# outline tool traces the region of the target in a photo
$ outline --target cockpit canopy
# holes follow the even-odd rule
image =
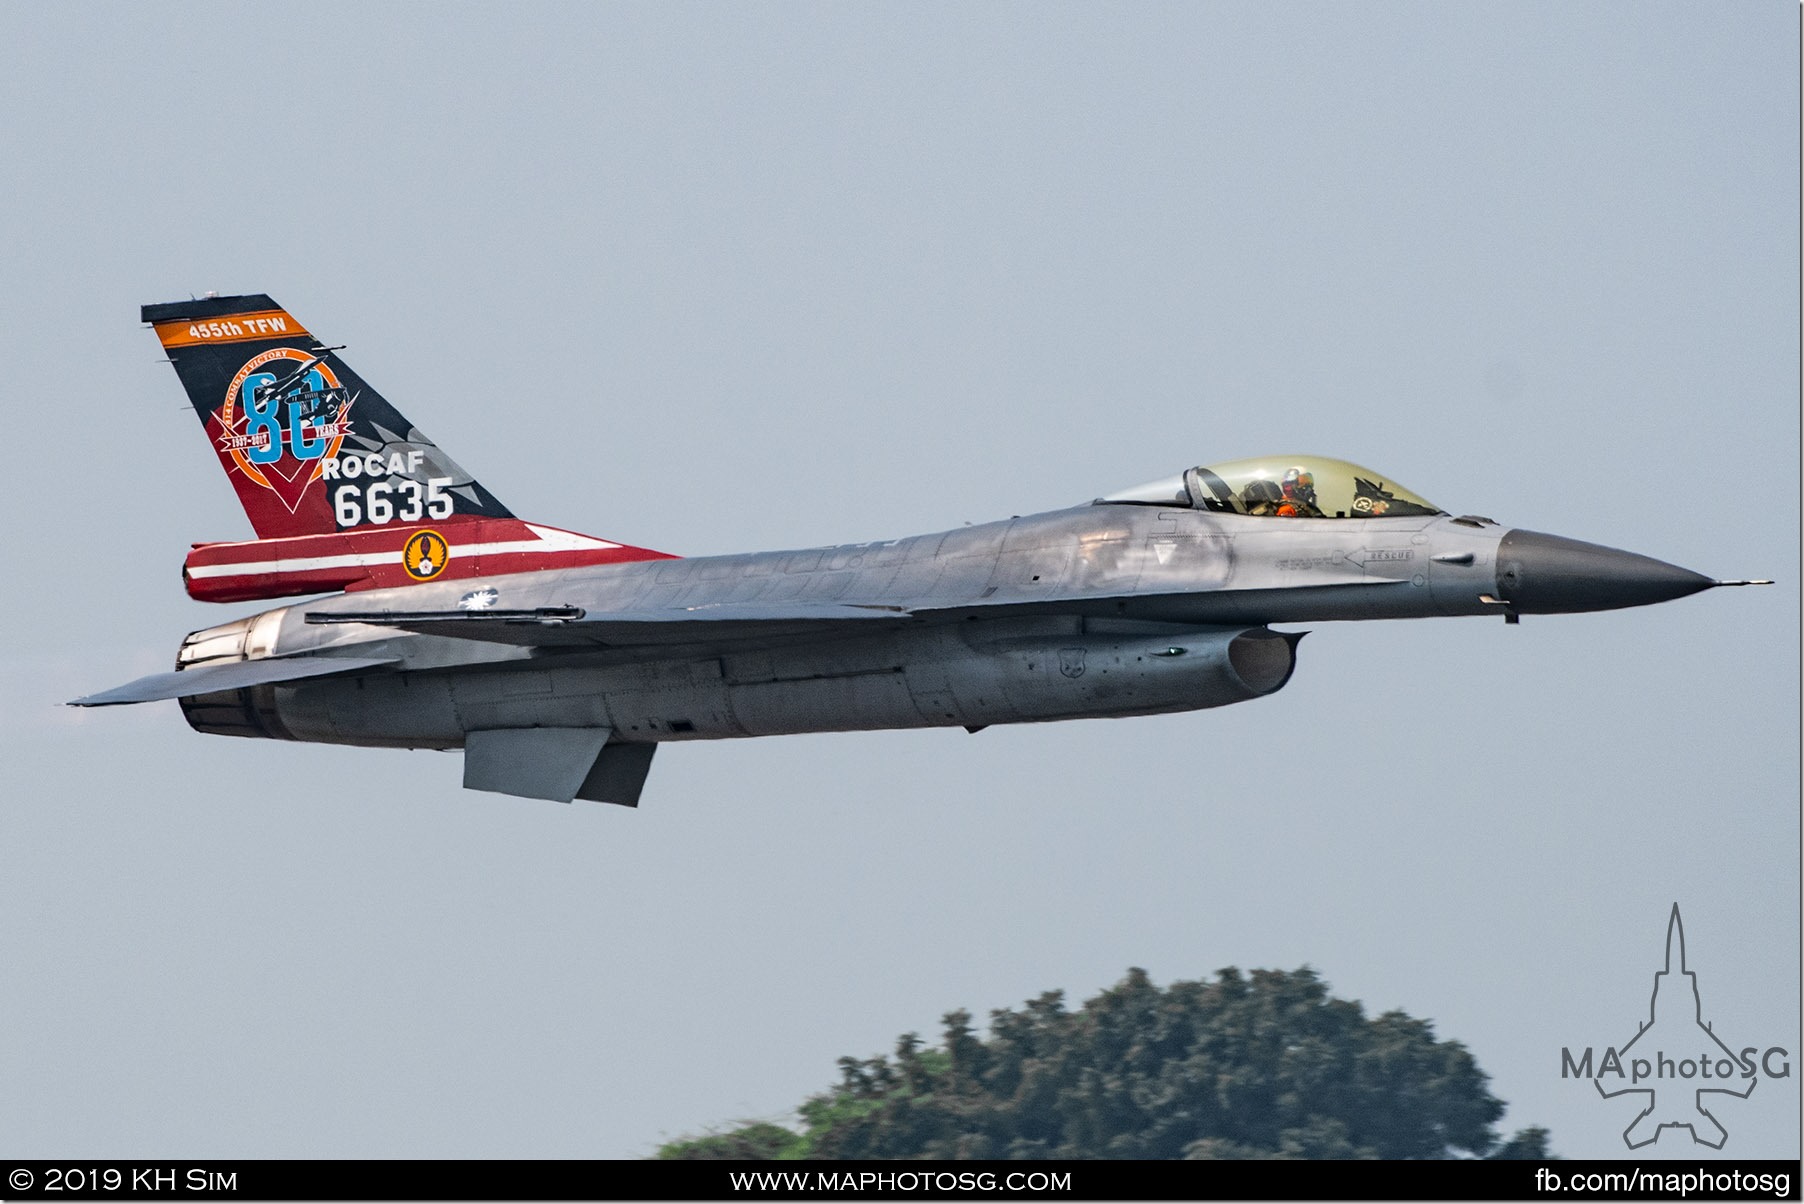
[[[1379,473],[1345,461],[1315,456],[1287,456],[1245,459],[1189,469],[1182,474],[1096,499],[1099,504],[1132,504],[1174,506],[1261,517],[1370,518],[1437,515],[1445,512]]]

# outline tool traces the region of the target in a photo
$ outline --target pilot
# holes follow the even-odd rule
[[[1274,513],[1287,517],[1325,517],[1318,506],[1312,474],[1306,468],[1294,467],[1286,472],[1281,485],[1282,499]]]
[[[1268,480],[1260,479],[1250,482],[1242,492],[1242,501],[1249,515],[1258,516],[1270,516],[1278,514],[1285,503],[1284,496],[1278,485]]]

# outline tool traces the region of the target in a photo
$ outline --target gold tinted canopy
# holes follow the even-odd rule
[[[1444,513],[1436,506],[1382,474],[1346,461],[1318,456],[1301,455],[1252,458],[1201,466],[1174,477],[1101,498],[1101,502],[1173,505],[1260,517],[1374,518],[1424,516]]]

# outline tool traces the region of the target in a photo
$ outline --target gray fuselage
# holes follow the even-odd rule
[[[1264,624],[1497,613],[1497,551],[1505,529],[1481,520],[1437,516],[1369,519],[1258,518],[1152,505],[1088,505],[898,540],[791,551],[677,559],[484,579],[500,608],[578,607],[589,613],[691,611],[743,603],[840,603],[896,608],[899,622],[880,631],[776,634],[749,641],[710,641],[681,628],[668,644],[542,648],[496,645],[361,625],[309,625],[303,613],[452,609],[472,590],[467,580],[345,595],[271,612],[228,628],[260,633],[238,655],[392,656],[393,666],[359,675],[263,686],[185,701],[190,718],[201,730],[360,745],[458,748],[469,731],[526,727],[605,727],[624,743],[829,731],[988,724],[1183,711],[1248,700],[1280,689],[1293,669],[1295,638],[1264,631]]]

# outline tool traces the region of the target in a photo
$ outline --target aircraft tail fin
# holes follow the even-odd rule
[[[340,589],[374,588],[436,579],[657,558],[665,554],[522,522],[486,488],[448,456],[320,340],[265,294],[146,304],[141,318],[155,330],[257,535],[255,542],[196,545],[183,571],[192,595],[205,600],[237,601]]]
[[[511,512],[314,336],[267,295],[204,298],[142,307],[142,317],[159,336],[259,539],[328,534],[368,525],[487,517],[510,518]]]

